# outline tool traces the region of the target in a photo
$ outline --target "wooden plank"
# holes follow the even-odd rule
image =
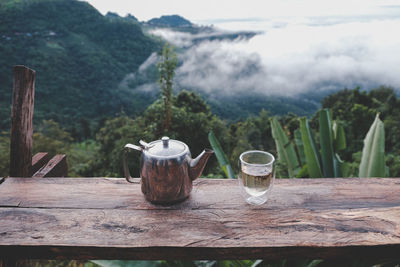
[[[32,159],[31,174],[32,175],[34,174],[40,169],[47,163],[48,163],[50,159],[50,155],[46,152],[39,152],[34,155]]]
[[[130,184],[120,178],[58,178],[36,179],[8,178],[0,187],[0,204],[11,206],[16,203],[21,207],[81,208],[128,209],[258,209],[293,209],[306,208],[312,210],[368,208],[377,207],[387,208],[400,206],[400,178],[377,178],[291,179],[276,179],[269,201],[264,205],[258,207],[249,205],[243,200],[237,180],[231,179],[195,179],[193,190],[190,196],[186,201],[170,206],[162,206],[154,205],[146,201],[141,193],[140,184]]]
[[[66,155],[62,154],[57,154],[59,155],[54,156],[47,164],[31,176],[35,178],[54,177],[64,177],[68,176],[68,170],[66,158]]]
[[[358,257],[364,259],[400,259],[400,179],[359,178],[351,179],[277,179],[268,204],[258,207],[248,205],[241,197],[236,180],[208,179],[197,179],[191,197],[185,202],[171,206],[158,206],[146,202],[140,191],[140,184],[129,184],[122,179],[104,178],[56,178],[38,179],[8,178],[0,186],[0,258],[10,255],[19,255],[23,258],[126,259],[253,259],[262,258],[275,259],[294,258],[353,259]]]
[[[13,95],[11,117],[11,127],[10,150],[10,176],[19,177],[29,177],[31,173],[30,169],[32,160],[32,143],[33,125],[32,121],[33,117],[34,107],[35,77],[35,71],[23,66],[14,66],[14,76]]]
[[[37,257],[61,258],[66,257],[77,259],[85,258],[144,259],[241,259],[268,258],[272,259],[301,257],[308,258],[353,258],[356,252],[369,251],[363,258],[399,258],[400,240],[398,225],[400,218],[400,208],[340,210],[319,211],[315,212],[305,209],[298,209],[296,213],[291,210],[178,210],[151,210],[52,209],[2,208],[0,212],[0,226],[2,238],[0,242],[0,257],[5,255],[7,248],[24,258],[25,252],[21,251],[21,246],[28,250],[36,248]],[[104,253],[102,248],[113,251],[112,254]],[[379,246],[385,247],[385,252]],[[125,251],[131,253],[126,256]]]

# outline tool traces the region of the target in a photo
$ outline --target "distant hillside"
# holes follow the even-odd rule
[[[179,46],[177,51],[181,57],[195,45],[217,41],[234,41],[238,39],[251,39],[257,32],[231,32],[221,31],[211,26],[199,26],[177,15],[165,16],[145,22],[139,22],[132,14],[122,17],[115,13],[109,12],[104,16],[86,2],[74,0],[0,0],[0,126],[3,131],[10,127],[10,111],[12,87],[12,66],[17,65],[25,65],[36,70],[35,123],[44,119],[52,119],[60,123],[71,131],[81,128],[80,125],[98,121],[105,117],[111,117],[122,112],[130,116],[140,113],[159,96],[157,81],[158,72],[156,67],[157,59],[155,52],[160,50],[163,41],[161,36],[155,37],[151,35],[154,31],[161,30],[185,32],[180,35],[186,45]],[[181,88],[176,81],[176,91],[187,89],[201,93],[211,106],[214,113],[224,118],[234,120],[258,113],[263,108],[270,110],[271,114],[285,114],[289,112],[305,115],[312,114],[320,104],[306,99],[279,97],[267,97],[263,95],[245,94],[218,95],[205,93],[194,85],[188,84]],[[251,61],[245,70],[250,71],[254,68]]]
[[[178,15],[165,15],[167,16],[162,16],[159,18],[154,18],[148,21],[147,20],[147,24],[151,26],[164,27],[192,27],[193,25],[190,21]]]
[[[146,96],[142,93],[136,97],[134,91],[124,92],[117,91],[118,85],[126,74],[136,71],[151,53],[159,50],[160,45],[153,39],[142,32],[141,26],[133,16],[122,19],[114,16],[104,16],[88,3],[74,0],[1,0],[0,5],[0,126],[4,129],[9,127],[9,121],[12,87],[12,67],[17,64],[24,65],[36,70],[35,119],[52,118],[63,123],[72,124],[83,118],[88,120],[105,116],[111,116],[118,112],[124,111],[131,114],[137,112],[146,105]],[[134,101],[143,102],[142,107],[135,106]]]

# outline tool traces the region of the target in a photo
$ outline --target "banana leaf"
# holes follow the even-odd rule
[[[308,171],[311,178],[318,178],[323,177],[320,165],[319,156],[314,143],[308,123],[307,119],[305,117],[301,117],[303,118],[300,118],[300,128],[306,159]]]
[[[276,118],[272,118],[270,119],[272,134],[277,148],[278,154],[278,158],[287,166],[288,170],[289,177],[295,177],[298,172],[300,171],[301,167],[298,160],[293,144],[289,140],[286,135]]]
[[[334,122],[333,124],[334,142],[334,150],[337,152],[346,149],[347,145],[346,141],[345,134],[343,126],[339,123],[338,122]]]
[[[348,173],[348,164],[342,160],[341,159],[337,153],[335,153],[334,156],[334,177],[347,177]]]
[[[359,177],[385,177],[386,173],[385,160],[385,154],[384,150],[385,146],[384,125],[382,121],[379,118],[379,114],[377,114],[375,119],[368,132],[364,140],[364,146],[362,151],[362,155],[361,162],[359,168]]]
[[[332,121],[331,123],[330,113],[328,109],[324,109],[320,111],[319,116],[320,141],[321,149],[322,165],[324,177],[335,177],[334,165],[335,165],[334,161],[333,140]]]
[[[219,142],[212,131],[210,131],[208,135],[208,138],[211,146],[214,151],[220,166],[223,170],[227,178],[235,178],[235,176],[232,168],[227,157],[226,156]]]
[[[306,163],[306,161],[304,151],[304,147],[302,142],[300,129],[296,129],[294,132],[294,139],[296,146],[298,154],[299,158],[298,156],[301,165],[305,165]]]

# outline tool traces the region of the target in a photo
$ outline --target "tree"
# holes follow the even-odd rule
[[[173,80],[177,63],[177,57],[174,51],[172,46],[167,43],[159,53],[160,59],[160,63],[159,61],[157,65],[159,72],[159,77],[158,81],[160,85],[162,97],[164,101],[164,109],[165,113],[164,124],[164,128],[167,132],[170,127],[171,123],[171,110],[172,92]]]
[[[33,154],[40,152],[48,152],[52,157],[56,154],[63,154],[67,152],[72,141],[73,140],[70,134],[62,128],[60,126],[58,123],[52,120],[43,120],[37,128],[33,135]]]
[[[121,152],[125,144],[130,143],[137,144],[141,139],[147,142],[160,139],[165,132],[161,133],[163,126],[163,122],[162,118],[164,107],[162,99],[158,99],[146,109],[142,116],[131,118],[125,115],[118,117],[106,120],[103,127],[99,131],[96,136],[96,140],[100,146],[96,155],[96,159],[90,163],[87,173],[96,176],[106,176],[121,177],[123,174]],[[209,107],[199,95],[184,90],[175,97],[171,99],[171,123],[170,128],[167,134],[172,139],[179,140],[187,144],[193,157],[197,156],[203,149],[209,147],[208,138],[208,132],[212,130],[219,136],[221,136],[221,144],[226,147],[229,134],[225,124],[213,114],[211,112]],[[140,152],[134,151],[128,155],[128,163],[131,169],[131,175],[139,177],[140,161]],[[213,157],[206,166],[204,174],[218,172],[216,159]]]

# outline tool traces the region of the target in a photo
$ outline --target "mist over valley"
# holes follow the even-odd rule
[[[396,17],[385,16],[365,17],[340,17],[310,18],[279,20],[248,20],[235,22],[234,26],[240,26],[236,32],[227,21],[220,22],[225,29],[218,27],[218,22],[211,30],[194,33],[184,32],[170,28],[158,28],[150,30],[150,33],[160,37],[176,46],[179,54],[180,64],[176,72],[176,89],[187,89],[197,91],[206,96],[212,104],[215,99],[232,99],[237,98],[246,99],[250,102],[255,100],[284,99],[312,107],[309,111],[317,108],[321,97],[341,89],[359,87],[365,91],[384,85],[398,89],[400,85],[398,62],[400,62],[400,42],[396,32],[400,25],[400,20]],[[153,54],[137,71],[143,73],[158,60]],[[146,83],[139,86],[138,90],[157,91],[157,84]],[[223,38],[224,35],[237,33],[234,38]],[[299,113],[307,114],[306,107]],[[245,34],[246,30],[254,35]]]
[[[210,104],[213,112],[223,118],[234,120],[257,114],[264,108],[272,115],[291,112],[300,115],[312,115],[320,106],[320,101],[325,96],[340,89],[360,87],[364,91],[384,85],[394,88],[397,92],[400,87],[400,77],[398,73],[400,58],[400,42],[397,32],[400,22],[396,6],[385,7],[392,12],[370,16],[301,16],[258,18],[192,20],[178,15],[169,15],[142,21],[136,18],[134,13],[123,16],[112,12],[102,14],[87,2],[58,0],[54,1],[43,0],[30,2],[6,1],[1,4],[0,48],[2,52],[0,89],[2,93],[0,114],[4,126],[8,124],[12,65],[25,64],[37,71],[36,120],[50,118],[63,123],[73,123],[78,118],[96,119],[122,113],[132,115],[139,114],[159,96],[158,74],[156,64],[159,59],[157,54],[165,42],[172,44],[178,56],[178,64],[174,81],[175,94],[184,89],[198,93]]]

